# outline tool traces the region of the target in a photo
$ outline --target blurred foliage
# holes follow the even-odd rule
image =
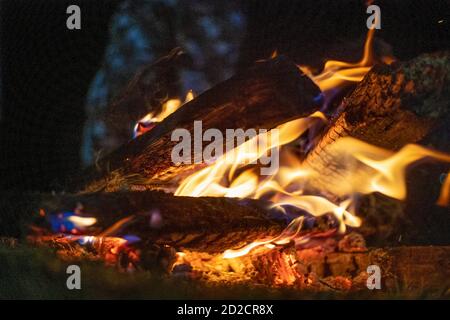
[[[110,39],[105,51],[101,67],[95,75],[86,98],[86,109],[87,119],[83,134],[82,161],[86,164],[92,164],[98,156],[113,150],[131,138],[133,125],[148,112],[157,111],[161,104],[169,98],[182,97],[191,89],[197,94],[232,76],[238,58],[240,42],[245,33],[245,20],[238,0],[221,1],[217,0],[193,0],[189,1],[171,0],[123,0],[112,18],[110,28]],[[182,59],[165,59],[174,48],[181,48],[184,54]],[[147,68],[162,59],[164,63],[159,63],[152,68]],[[125,99],[118,99],[125,92]],[[144,74],[136,78],[144,70]]]

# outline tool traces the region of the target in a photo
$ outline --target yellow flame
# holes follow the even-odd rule
[[[170,99],[163,103],[161,107],[161,111],[159,113],[151,112],[146,115],[137,122],[134,128],[134,136],[136,137],[141,135],[147,131],[149,131],[141,128],[141,124],[147,125],[161,122],[170,115],[179,109],[181,106],[194,99],[194,94],[192,90],[188,90],[183,104],[179,98]]]
[[[141,122],[160,122],[166,118],[168,116],[177,110],[181,105],[181,100],[177,99],[170,99],[163,103],[163,104],[161,108],[161,112],[160,112],[156,114],[152,112],[148,114],[140,120],[138,121]]]
[[[346,137],[338,140],[329,147],[327,154],[333,157],[333,165],[339,168],[339,175],[327,177],[327,184],[331,192],[340,196],[358,193],[367,194],[375,192],[379,192],[390,197],[401,200],[405,199],[407,194],[406,185],[406,170],[409,165],[425,158],[429,158],[444,162],[450,162],[450,155],[413,144],[409,144],[405,146],[397,152],[393,152],[385,149],[374,146],[354,138]]]
[[[223,254],[223,258],[227,259],[231,259],[243,256],[248,254],[252,250],[258,247],[273,249],[275,244],[281,245],[288,243],[296,238],[301,229],[303,222],[303,217],[299,217],[298,219],[293,220],[287,228],[279,236],[263,241],[256,241],[240,249],[236,250],[226,250]]]
[[[271,149],[278,148],[295,140],[309,128],[323,117],[323,113],[317,112],[308,117],[297,119],[281,125],[265,134],[260,134],[224,154],[211,165],[193,174],[184,180],[176,190],[175,195],[180,196],[191,196],[198,197],[202,196],[247,197],[259,192],[258,188],[258,177],[252,168],[244,171],[236,177],[234,177],[237,171],[249,164],[255,163],[259,158],[268,153]],[[227,176],[231,183],[225,187],[221,183]],[[267,188],[268,179],[265,183],[260,184],[262,188]]]
[[[309,67],[301,65],[299,65],[300,70],[304,73],[324,92],[340,87],[349,82],[357,82],[361,81],[367,72],[371,69],[373,62],[372,48],[375,29],[370,29],[367,34],[366,40],[365,42],[363,55],[359,62],[354,63],[342,62],[344,61],[329,60],[325,63],[323,71],[317,75],[313,75]]]
[[[74,226],[80,229],[94,225],[97,221],[97,219],[93,217],[87,217],[75,216],[75,215],[67,218],[68,220],[74,224]]]

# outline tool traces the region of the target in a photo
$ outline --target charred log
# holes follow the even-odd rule
[[[17,197],[6,197],[5,203],[12,201],[24,201],[28,203],[25,212],[2,212],[2,229],[8,226],[16,226],[28,224],[33,216],[26,217],[32,213],[36,219],[34,225],[47,226],[49,221],[60,213],[77,211],[81,216],[94,217],[98,220],[86,234],[103,237],[108,236],[118,237],[128,235],[133,235],[138,237],[144,242],[149,244],[168,245],[178,248],[187,248],[212,252],[219,252],[230,248],[242,246],[249,241],[278,235],[286,225],[286,221],[279,215],[268,210],[266,202],[255,200],[242,200],[230,198],[221,198],[205,197],[201,198],[183,197],[178,197],[158,191],[105,193],[75,195],[41,195]],[[1,230],[0,234],[7,236],[17,236],[17,230],[10,231],[6,230]],[[70,233],[71,230],[54,230],[54,232],[64,231]]]

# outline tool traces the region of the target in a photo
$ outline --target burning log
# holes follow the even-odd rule
[[[11,197],[4,202],[27,203],[26,212],[16,212],[7,214],[2,212],[2,220],[0,234],[18,236],[3,228],[10,226],[19,226],[18,221],[23,220],[22,226],[27,223],[26,215],[32,212],[40,217],[38,221],[44,218],[51,223],[54,232],[76,235],[86,234],[100,237],[133,235],[148,244],[168,245],[178,248],[187,248],[209,252],[220,252],[230,248],[243,246],[248,241],[278,235],[286,225],[286,221],[279,215],[266,209],[268,204],[259,200],[240,200],[232,198],[222,198],[204,197],[200,198],[186,197],[178,197],[158,191],[147,191],[143,192],[127,192],[72,195],[32,195],[20,197]],[[92,225],[83,225],[84,220],[92,219]],[[78,221],[83,230],[77,227]]]
[[[179,109],[147,133],[131,141],[111,154],[102,159],[82,183],[77,182],[75,188],[89,192],[104,190],[109,192],[125,188],[131,189],[140,185],[150,185],[157,186],[168,182],[175,185],[186,175],[202,167],[202,164],[185,164],[175,165],[171,160],[171,150],[178,143],[170,140],[173,130],[182,128],[187,129],[193,136],[194,130],[194,121],[201,120],[203,131],[213,127],[224,133],[226,129],[271,129],[284,122],[311,114],[315,110],[316,104],[313,100],[319,94],[319,90],[310,79],[303,75],[295,64],[282,57],[278,57],[265,61],[257,62],[254,66],[205,92]],[[197,159],[194,151],[192,159]],[[228,142],[224,139],[224,145]]]
[[[368,154],[382,154],[373,148],[366,148],[360,141],[390,150],[396,151],[410,143],[421,143],[448,152],[447,132],[450,115],[450,52],[432,54],[425,54],[405,63],[389,66],[385,65],[374,67],[343,102],[338,113],[332,121],[317,144],[309,153],[304,161],[305,167],[316,173],[308,182],[308,187],[336,198],[342,197],[348,190],[365,191],[374,186],[364,183],[373,181],[376,171],[363,169],[352,156],[362,150]],[[449,226],[448,212],[433,205],[439,195],[430,195],[427,191],[432,189],[439,192],[441,185],[438,181],[439,173],[449,171],[441,165],[430,171],[430,166],[425,170],[428,176],[434,175],[428,187],[412,192],[414,205],[412,210],[408,204],[411,200],[402,196],[401,188],[390,192],[398,192],[394,198],[407,200],[407,205],[391,198],[392,194],[384,192],[389,198],[377,194],[365,196],[360,203],[358,213],[363,216],[365,223],[360,231],[366,236],[376,235],[376,242],[386,244],[385,240],[394,241],[414,241],[420,238],[422,243],[447,243],[448,239],[431,234],[435,226]],[[397,155],[398,163],[414,155],[429,156],[448,161],[448,157],[441,153],[427,153],[414,147],[402,149]],[[420,188],[425,183],[416,183],[426,179],[420,172],[421,168],[416,166],[413,174],[408,175],[407,190]],[[395,169],[391,161],[389,168],[391,174]],[[348,137],[359,139],[344,141]],[[396,176],[395,182],[403,180]],[[418,206],[418,202],[428,204]],[[446,234],[441,232],[435,232],[439,235]],[[418,181],[416,176],[423,176]],[[370,190],[380,192],[385,190]]]
[[[350,95],[343,102],[339,109],[337,116],[333,119],[320,140],[305,159],[306,166],[314,172],[319,173],[315,179],[311,179],[311,185],[314,189],[327,191],[336,196],[340,196],[346,181],[338,169],[342,165],[338,163],[336,155],[332,149],[338,139],[345,137],[352,137],[373,145],[391,150],[397,150],[409,143],[416,143],[428,137],[447,123],[450,115],[450,53],[444,52],[435,54],[424,54],[408,62],[393,66],[383,65],[374,67]]]

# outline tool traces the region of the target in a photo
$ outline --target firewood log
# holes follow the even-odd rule
[[[32,224],[46,226],[43,220],[47,221],[58,213],[74,212],[77,207],[84,217],[94,217],[98,220],[85,234],[100,236],[116,236],[133,235],[141,238],[143,242],[174,246],[178,248],[188,248],[210,252],[220,252],[230,248],[240,247],[254,240],[277,235],[285,228],[286,222],[281,214],[267,210],[268,204],[259,200],[241,200],[233,198],[194,197],[178,197],[159,191],[100,193],[76,195],[53,195],[47,194],[25,195],[6,195],[0,208],[0,234],[4,236],[18,236],[25,226]],[[21,213],[17,203],[26,203]],[[66,230],[67,234],[72,230]]]
[[[450,152],[448,141],[448,125],[450,117],[450,52],[442,52],[433,54],[424,54],[408,62],[392,65],[375,66],[357,86],[355,90],[343,101],[336,116],[332,120],[319,141],[304,159],[305,167],[319,174],[309,181],[309,188],[327,193],[331,197],[339,198],[349,182],[344,174],[345,170],[340,170],[343,164],[333,149],[337,140],[343,137],[353,137],[373,145],[396,151],[407,144],[416,143],[446,152]],[[414,168],[413,172],[408,171],[407,180],[408,194],[414,195],[412,200],[410,195],[406,200],[406,210],[404,203],[377,194],[364,197],[358,211],[365,219],[361,231],[365,236],[374,235],[368,243],[385,244],[384,240],[389,238],[390,243],[430,243],[441,244],[448,243],[449,239],[445,232],[433,232],[450,224],[448,208],[437,208],[434,204],[440,191],[439,175],[449,169],[448,165],[434,164],[424,169],[423,165]],[[351,175],[359,174],[355,168]],[[428,190],[434,190],[435,194],[431,195]]]
[[[175,185],[187,174],[202,167],[202,164],[185,164],[175,165],[171,160],[171,151],[178,142],[170,140],[173,130],[180,128],[187,129],[193,137],[194,121],[202,121],[203,131],[212,128],[219,129],[224,135],[224,145],[226,144],[225,129],[271,129],[280,124],[299,117],[307,116],[317,109],[314,99],[320,92],[310,79],[301,73],[295,64],[281,56],[270,60],[258,62],[252,67],[217,85],[186,104],[147,133],[131,141],[111,154],[100,160],[95,169],[83,175],[82,181],[72,182],[76,191],[113,191],[121,189],[132,189],[133,186],[146,185],[170,182]]]
[[[333,194],[340,196],[341,184],[333,183],[340,180],[344,184],[346,180],[339,176],[338,165],[330,147],[341,137],[353,137],[368,143],[391,150],[397,150],[409,143],[417,143],[431,135],[449,120],[450,112],[450,51],[434,54],[424,54],[410,61],[393,66],[383,65],[374,67],[343,102],[339,109],[337,116],[333,119],[317,144],[309,153],[305,160],[306,166],[315,172],[321,173],[310,182],[314,188],[329,191]]]

